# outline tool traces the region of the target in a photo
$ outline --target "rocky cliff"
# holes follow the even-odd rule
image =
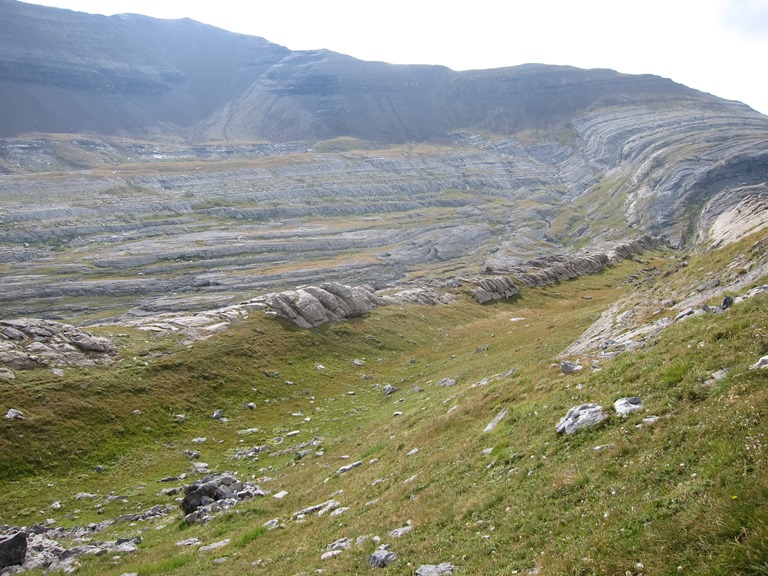
[[[0,0],[0,137],[0,311],[0,316],[88,317],[99,311],[135,315],[220,307],[263,294],[334,282],[383,289],[414,276],[503,275],[530,261],[586,247],[592,243],[648,233],[678,247],[729,240],[765,225],[768,172],[768,119],[740,103],[726,101],[654,76],[628,76],[611,71],[535,65],[459,73],[440,66],[403,66],[366,62],[326,51],[298,52],[255,38],[230,33],[187,20],[163,21],[129,15],[102,17]]]

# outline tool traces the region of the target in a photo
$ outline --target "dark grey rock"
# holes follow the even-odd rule
[[[720,281],[719,279],[712,279],[702,284],[698,287],[698,292],[703,292],[719,286],[721,282]]]
[[[388,545],[381,545],[377,550],[372,553],[367,560],[367,562],[370,566],[378,568],[385,568],[397,560],[397,556],[395,553],[388,550]]]
[[[362,465],[364,463],[361,461],[357,461],[348,465],[341,467],[338,469],[337,474],[344,474],[349,471]]]
[[[23,564],[27,551],[27,535],[21,531],[17,533],[0,539],[0,569],[12,566]]]
[[[575,362],[565,360],[561,362],[560,368],[563,374],[568,374],[583,370],[583,366]]]
[[[383,389],[385,396],[389,396],[400,389],[390,384],[386,384]]]

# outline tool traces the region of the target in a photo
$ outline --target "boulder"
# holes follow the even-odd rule
[[[23,565],[27,550],[27,535],[22,532],[18,532],[10,536],[0,538],[0,569],[12,566]]]
[[[625,397],[627,398],[622,398],[614,402],[614,409],[619,416],[625,416],[632,412],[638,411],[643,409],[643,401],[638,397]]]
[[[4,368],[0,367],[0,379],[8,380],[12,380],[15,379],[15,373],[11,370],[7,368]]]
[[[560,434],[570,434],[578,430],[599,424],[607,418],[607,414],[603,410],[602,406],[595,403],[587,403],[578,406],[572,407],[556,426],[556,431]]]
[[[384,568],[396,561],[397,557],[395,553],[388,550],[388,545],[381,545],[371,554],[367,560],[367,562],[370,566],[378,568]]]

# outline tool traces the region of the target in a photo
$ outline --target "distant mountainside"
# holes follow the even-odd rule
[[[461,130],[484,130],[508,135],[526,128],[550,127],[592,107],[674,101],[687,106],[749,110],[652,75],[630,76],[607,70],[583,70],[561,66],[528,65],[502,69],[456,72],[441,66],[408,66],[364,61],[329,51],[292,51],[261,38],[232,33],[186,19],[161,20],[135,15],[100,16],[27,4],[13,0],[0,0],[0,96],[4,105],[0,121],[0,137],[28,133],[87,133],[128,136],[164,135],[194,140],[315,141],[347,136],[383,143],[431,140]]]
[[[39,315],[60,318],[119,310],[137,314],[223,305],[260,292],[334,280],[380,288],[423,277],[455,278],[468,273],[507,274],[531,259],[643,234],[657,235],[677,247],[722,245],[768,225],[768,118],[740,103],[718,98],[656,76],[533,64],[500,69],[456,72],[442,66],[408,66],[364,61],[328,51],[292,51],[261,38],[235,34],[186,19],[171,21],[132,15],[106,17],[0,0],[0,316]]]

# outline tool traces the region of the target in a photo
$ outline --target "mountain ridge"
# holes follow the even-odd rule
[[[728,106],[725,102],[654,75],[631,76],[607,70],[582,70],[565,66],[525,65],[517,67],[456,72],[441,66],[407,65],[367,62],[326,50],[292,51],[261,38],[232,33],[190,20],[160,20],[133,15],[98,16],[4,0],[0,5],[3,18],[0,27],[0,91],[8,108],[0,123],[0,137],[36,132],[93,133],[106,135],[159,136],[201,140],[317,141],[346,136],[387,143],[443,138],[455,130],[478,129],[508,134],[543,123],[559,122],[601,101],[679,97],[714,106]]]

